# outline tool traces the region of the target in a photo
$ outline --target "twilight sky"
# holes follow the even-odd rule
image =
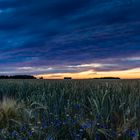
[[[87,78],[107,76],[117,76],[123,78],[140,78],[140,0],[0,0],[0,75],[31,74],[39,76],[43,76],[46,78],[61,78],[65,76],[71,76],[74,78]]]

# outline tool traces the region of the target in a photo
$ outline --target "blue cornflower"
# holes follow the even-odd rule
[[[57,119],[57,120],[54,121],[54,125],[57,127],[59,127],[60,126],[62,122],[61,121]]]
[[[75,120],[71,120],[71,124],[76,125],[77,123],[77,121]]]
[[[32,137],[33,132],[31,131],[33,130],[29,130],[28,134],[30,138],[31,137]]]
[[[78,104],[77,104],[73,106],[75,107],[74,108],[77,110],[78,110],[82,107]]]
[[[93,127],[94,122],[93,121],[89,121],[85,123],[81,126],[83,129],[88,129]]]
[[[42,122],[42,128],[45,129],[48,127],[47,123],[46,122]]]
[[[137,134],[136,131],[130,131],[130,136],[131,138],[135,138]]]
[[[100,135],[98,134],[95,135],[95,140],[100,140]]]
[[[20,127],[20,132],[22,132],[26,130],[26,127],[24,125]]]
[[[133,130],[133,131],[128,130],[127,132],[126,130],[126,134],[128,134],[131,138],[135,138],[137,136],[137,132]]]
[[[16,137],[18,134],[15,130],[12,132],[12,137]]]
[[[45,113],[46,112],[43,112],[42,119],[42,121],[47,121],[47,117]]]
[[[108,126],[106,125],[100,125],[100,128],[107,129],[108,129]]]
[[[130,136],[132,137],[130,138],[135,138],[137,134],[136,131],[131,131]]]
[[[34,114],[35,124],[37,127],[38,117],[38,113],[36,112]]]

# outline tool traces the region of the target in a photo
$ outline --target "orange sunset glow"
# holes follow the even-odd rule
[[[93,78],[97,77],[95,78],[106,77],[119,77],[123,79],[139,79],[140,77],[140,68],[137,68],[128,70],[116,71],[98,71],[100,72],[96,71],[90,70],[82,72],[74,73],[64,73],[50,74],[46,74],[36,75],[37,78],[42,77],[45,79],[63,79],[65,77],[72,77],[74,79],[84,79]]]

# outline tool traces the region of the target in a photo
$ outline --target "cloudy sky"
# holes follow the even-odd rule
[[[0,0],[0,75],[30,74],[39,76],[43,76],[46,78],[61,78],[65,76],[71,76],[74,78],[87,78],[107,76],[117,76],[123,78],[140,78],[140,0]]]

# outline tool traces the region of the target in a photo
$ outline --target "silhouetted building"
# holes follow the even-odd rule
[[[73,78],[69,77],[64,77],[65,80],[71,80]]]

